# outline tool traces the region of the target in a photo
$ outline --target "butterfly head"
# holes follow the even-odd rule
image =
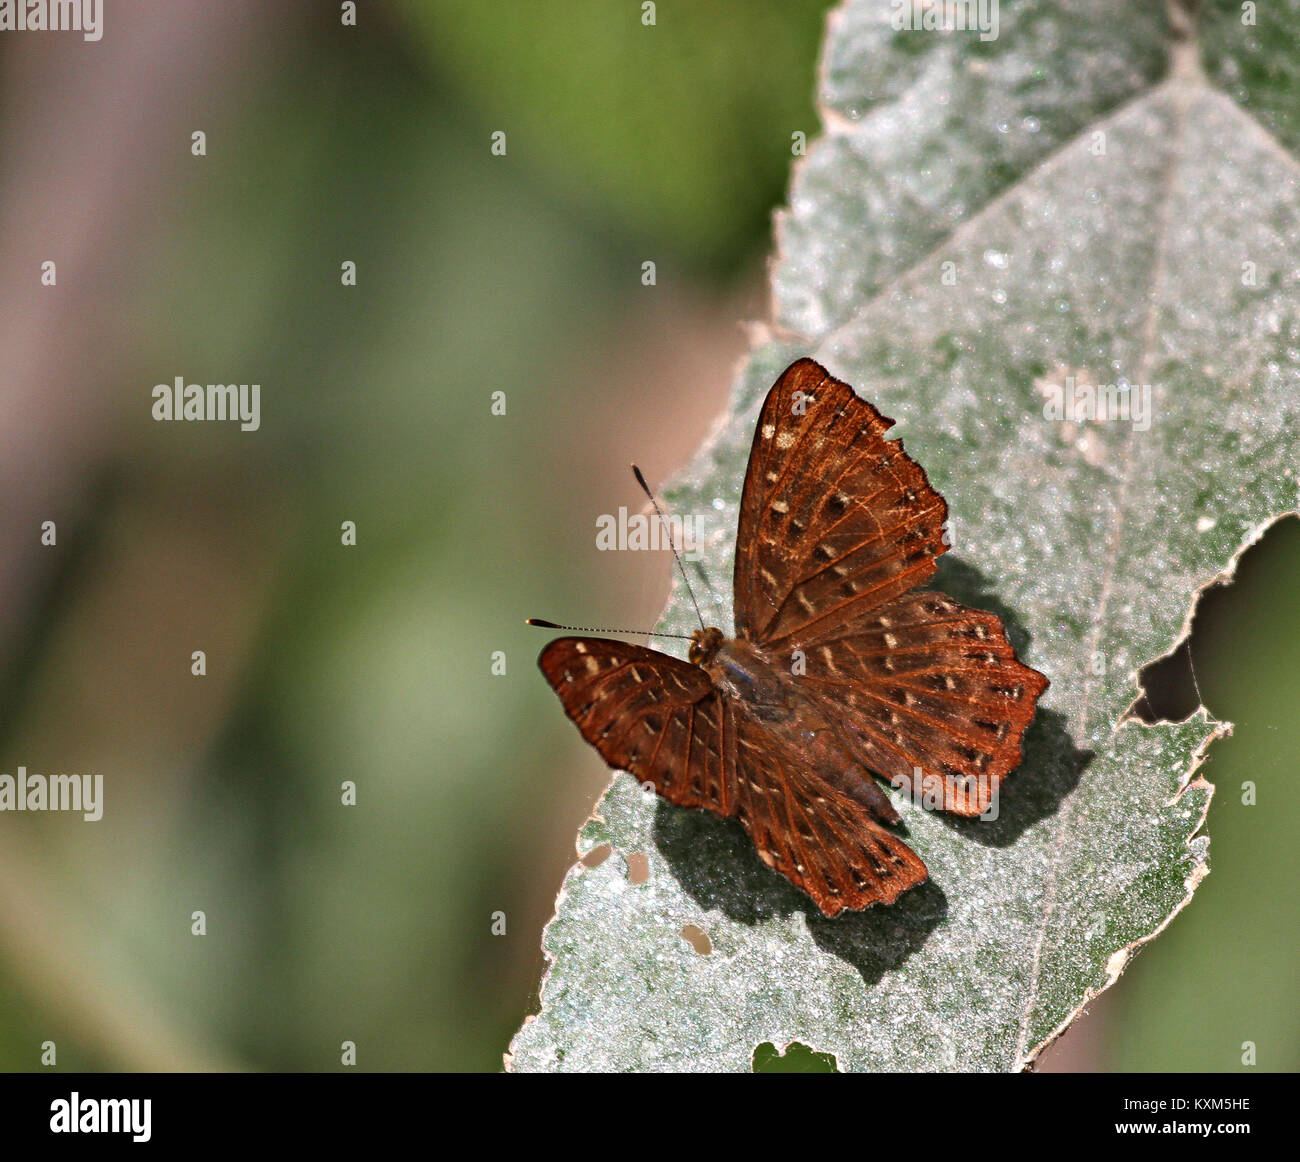
[[[715,656],[724,640],[724,636],[720,630],[714,627],[696,630],[691,638],[691,644],[688,657],[690,662],[705,667]]]

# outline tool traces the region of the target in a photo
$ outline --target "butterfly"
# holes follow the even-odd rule
[[[704,626],[692,635],[688,660],[606,637],[561,637],[544,647],[538,665],[582,735],[613,769],[627,771],[671,803],[739,821],[764,863],[808,894],[825,916],[891,902],[928,877],[925,863],[890,827],[902,821],[876,776],[934,808],[969,818],[986,813],[1001,781],[1020,764],[1022,739],[1049,680],[1018,660],[997,615],[972,609],[937,591],[921,589],[946,549],[947,504],[899,441],[884,438],[894,423],[812,359],[799,359],[778,378],[761,407],[743,487],[734,563],[734,637]]]

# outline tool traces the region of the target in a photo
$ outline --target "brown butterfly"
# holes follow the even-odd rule
[[[880,776],[934,807],[966,817],[985,813],[1001,780],[1021,762],[1021,740],[1049,680],[1017,659],[998,617],[917,587],[933,574],[945,544],[946,503],[899,441],[884,438],[893,423],[813,360],[801,359],[782,373],[763,403],[742,494],[734,569],[734,639],[708,627],[692,634],[688,663],[645,647],[605,638],[561,637],[544,648],[538,663],[583,736],[613,768],[627,771],[672,803],[739,820],[766,863],[810,895],[825,916],[892,901],[928,876],[923,861],[883,824],[899,824],[899,814],[871,776]]]

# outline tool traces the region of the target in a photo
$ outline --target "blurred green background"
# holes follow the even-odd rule
[[[816,136],[815,67],[826,5],[774,0],[716,7],[659,5],[657,27],[642,28],[639,5],[597,1],[362,4],[357,28],[342,27],[336,3],[236,9],[186,0],[109,9],[103,42],[35,35],[0,38],[0,344],[4,345],[0,535],[0,771],[103,773],[105,819],[0,814],[0,1068],[39,1069],[42,1042],[56,1042],[59,1069],[337,1069],[343,1040],[356,1042],[359,1068],[497,1070],[510,1034],[536,1003],[540,930],[606,772],[563,719],[533,662],[547,635],[522,626],[524,616],[648,628],[667,594],[670,559],[594,550],[595,516],[642,504],[627,462],[662,482],[708,433],[748,342],[741,323],[765,317],[772,211],[784,201],[794,131]],[[1238,731],[1211,751],[1213,872],[1192,904],[1044,1061],[1045,1069],[1236,1069],[1242,1040],[1258,1042],[1260,1068],[1298,1067],[1296,798],[1283,785],[1297,747],[1294,577],[1300,565],[1300,522],[1287,521],[1245,557],[1239,582],[1207,602],[1192,649],[1206,703]],[[151,388],[180,374],[189,382],[260,382],[262,428],[153,422]],[[1152,700],[1188,712],[1175,657]],[[207,676],[191,676],[191,651],[207,652]],[[40,263],[53,260],[58,286],[40,286]],[[1241,805],[1242,781],[1256,783],[1258,807]],[[45,520],[57,522],[57,546],[39,544]],[[356,521],[357,546],[341,545],[342,522]],[[191,935],[193,911],[206,913],[207,936]],[[351,779],[358,806],[339,803]]]

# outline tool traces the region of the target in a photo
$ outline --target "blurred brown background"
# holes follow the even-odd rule
[[[522,625],[529,614],[593,625],[650,627],[666,596],[671,562],[659,554],[596,552],[595,516],[641,505],[628,462],[661,483],[707,435],[748,342],[742,324],[765,317],[771,212],[784,200],[794,130],[816,136],[815,67],[825,5],[761,0],[712,12],[678,10],[647,34],[636,6],[598,2],[361,4],[357,28],[342,27],[337,4],[233,6],[160,1],[108,7],[102,41],[43,33],[0,36],[0,770],[103,774],[105,819],[0,814],[0,1067],[34,1070],[49,1039],[63,1069],[333,1069],[350,1039],[363,1069],[497,1069],[509,1035],[535,1003],[539,932],[606,770],[565,721],[532,663],[547,635]],[[1208,706],[1239,729],[1211,753],[1213,874],[1188,909],[1046,1061],[1046,1068],[1235,1069],[1243,1039],[1273,1045],[1266,1068],[1300,1065],[1292,975],[1296,958],[1295,725],[1297,521],[1248,554],[1239,580],[1198,623],[1194,660]],[[180,375],[188,382],[261,384],[262,428],[153,422],[151,389]],[[1166,714],[1190,711],[1178,658],[1152,693]],[[1240,805],[1242,780],[1257,781],[1262,808]],[[358,806],[339,806],[343,781],[356,781]],[[341,522],[356,521],[357,547],[340,545]],[[206,651],[207,676],[191,675],[192,651]],[[190,935],[193,911],[206,913],[207,936]],[[641,285],[642,262],[657,263],[656,286]],[[56,522],[57,545],[40,544],[43,521]],[[506,392],[507,415],[491,415],[492,392]],[[57,263],[57,285],[40,285],[45,261]]]

